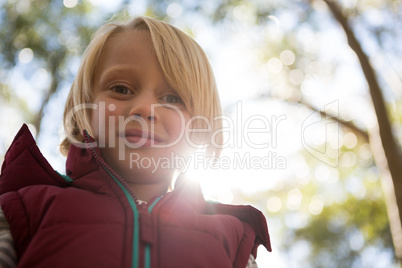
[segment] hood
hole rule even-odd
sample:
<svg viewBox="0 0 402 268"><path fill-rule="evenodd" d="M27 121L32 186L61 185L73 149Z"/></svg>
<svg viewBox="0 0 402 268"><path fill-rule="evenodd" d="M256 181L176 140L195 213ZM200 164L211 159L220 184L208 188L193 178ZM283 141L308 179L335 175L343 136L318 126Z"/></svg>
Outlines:
<svg viewBox="0 0 402 268"><path fill-rule="evenodd" d="M16 191L27 186L44 184L49 185L68 186L69 182L67 181L53 169L44 157L37 146L35 141L26 124L24 124L18 132L6 154L2 167L0 177L0 194L1 194L11 191Z"/></svg>
<svg viewBox="0 0 402 268"><path fill-rule="evenodd" d="M0 195L12 191L17 191L22 188L35 185L50 185L62 187L67 187L73 185L77 188L88 190L93 192L102 193L110 192L110 188L106 180L98 179L103 176L99 173L100 166L94 158L89 149L72 145L70 148L66 163L66 175L62 175L53 169L49 163L41 153L35 141L26 124L24 124L16 135L5 156L0 175ZM96 146L95 150L100 151Z"/></svg>

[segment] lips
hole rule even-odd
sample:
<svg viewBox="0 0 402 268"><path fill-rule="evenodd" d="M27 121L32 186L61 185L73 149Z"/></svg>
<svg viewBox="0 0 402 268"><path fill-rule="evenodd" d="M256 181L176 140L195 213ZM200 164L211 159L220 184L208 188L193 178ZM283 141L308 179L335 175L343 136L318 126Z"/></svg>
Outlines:
<svg viewBox="0 0 402 268"><path fill-rule="evenodd" d="M136 144L140 146L148 146L161 143L162 139L158 136L155 134L151 132L139 129L128 129L120 133L120 137L124 137L128 142L132 144Z"/></svg>

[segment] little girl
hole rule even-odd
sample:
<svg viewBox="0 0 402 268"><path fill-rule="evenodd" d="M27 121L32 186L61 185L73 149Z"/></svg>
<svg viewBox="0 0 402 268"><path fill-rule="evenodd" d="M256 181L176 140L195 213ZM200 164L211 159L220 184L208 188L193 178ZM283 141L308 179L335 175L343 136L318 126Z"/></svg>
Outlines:
<svg viewBox="0 0 402 268"><path fill-rule="evenodd" d="M194 40L173 26L151 18L139 17L126 23L108 23L98 30L83 56L81 65L67 100L64 116L65 139L61 145L61 151L67 155L66 176L56 172L43 157L27 127L23 126L15 138L5 157L0 178L0 205L4 216L0 218L0 239L4 233L7 242L14 241L14 247L0 251L0 264L11 266L15 260L19 267L244 267L251 265L260 244L271 251L267 226L263 214L253 207L228 205L205 201L198 185L181 175L182 162L191 158L195 151L204 150L207 154L218 156L222 140L219 119L221 110L213 74L205 53ZM17 256L16 260L11 259L14 248ZM7 221L11 235L7 238Z"/></svg>

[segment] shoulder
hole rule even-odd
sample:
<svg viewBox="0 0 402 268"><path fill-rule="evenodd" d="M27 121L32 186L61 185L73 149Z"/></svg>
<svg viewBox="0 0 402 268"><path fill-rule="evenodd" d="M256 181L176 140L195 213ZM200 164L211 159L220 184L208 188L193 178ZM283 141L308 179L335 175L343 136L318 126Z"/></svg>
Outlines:
<svg viewBox="0 0 402 268"><path fill-rule="evenodd" d="M222 214L234 216L244 223L248 224L254 231L256 235L258 242L266 247L268 251L271 251L270 237L269 235L267 222L265 217L262 212L255 208L249 205L232 205L224 204L213 202L208 201L206 211L210 214Z"/></svg>
<svg viewBox="0 0 402 268"><path fill-rule="evenodd" d="M255 237L254 246L252 252L255 256L257 247L262 244L268 251L271 251L270 237L269 236L267 223L264 214L257 209L249 205L230 205L209 201L205 201L199 184L187 179L183 176L177 180L174 191L180 200L179 204L185 204L186 207L194 207L196 211L206 215L216 215L220 219L225 222L230 219L233 222L238 221L234 224L239 228L243 228L245 235L249 235L249 238ZM238 227L241 221L242 226Z"/></svg>

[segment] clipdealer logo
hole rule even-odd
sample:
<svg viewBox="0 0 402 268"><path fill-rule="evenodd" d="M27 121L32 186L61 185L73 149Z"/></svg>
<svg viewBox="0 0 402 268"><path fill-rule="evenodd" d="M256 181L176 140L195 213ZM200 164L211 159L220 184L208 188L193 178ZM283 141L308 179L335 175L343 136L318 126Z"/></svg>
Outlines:
<svg viewBox="0 0 402 268"><path fill-rule="evenodd" d="M278 147L278 136L280 124L287 119L287 114L273 115L269 118L260 114L255 114L243 119L241 100L236 105L236 112L237 116L233 117L222 115L212 120L221 120L223 127L210 135L211 139L209 144L217 148L227 148L238 149L246 147L253 149L261 149L266 150L266 154L262 156L254 156L249 152L242 153L236 151L231 157L223 156L218 160L199 154L195 154L192 161L184 159L178 160L178 156L156 159L138 158L138 154L130 150L141 147L145 142L131 143L124 138L116 139L116 126L120 131L125 129L128 124L134 123L144 130L154 130L154 124L149 125L142 117L109 116L108 121L110 125L106 126L106 108L113 112L116 107L112 104L107 106L100 101L99 105L90 103L77 105L67 114L67 120L71 119L76 113L85 109L90 109L98 113L100 130L98 130L100 134L97 140L88 144L81 143L72 137L68 137L71 143L80 148L99 147L118 147L120 161L129 158L132 167L149 168L156 166L170 168L174 166L186 169L192 163L193 167L233 169L241 168L260 169L285 169L287 165L286 158L271 150ZM332 118L339 115L339 100L325 104L323 111L315 111L304 120L301 126L301 144L304 149L315 158L333 167L338 166L339 159L339 124ZM195 149L199 149L200 145L193 142L189 133L206 132L212 130L212 123L207 118L197 115L186 122L180 109L173 105L167 104L156 104L151 107L152 113L155 113L155 109L161 106L175 110L180 118L182 127L179 136L173 141L168 144L150 144L154 148L168 148L185 139L189 145ZM196 129L190 127L193 120L203 120L206 128ZM225 135L224 144L217 144L214 139L218 131ZM314 145L314 139L318 135L321 142L321 146ZM108 141L105 140L108 135Z"/></svg>
<svg viewBox="0 0 402 268"><path fill-rule="evenodd" d="M185 157L171 152L169 156L159 157L143 157L138 153L130 153L130 169L147 169L154 173L159 169L174 169L179 170L184 173L190 169L220 169L227 170L274 169L283 170L287 168L286 158L274 152L268 151L266 155L262 156L252 156L250 152L243 153L235 152L232 156L212 157L206 157L203 153L197 152L192 156Z"/></svg>

